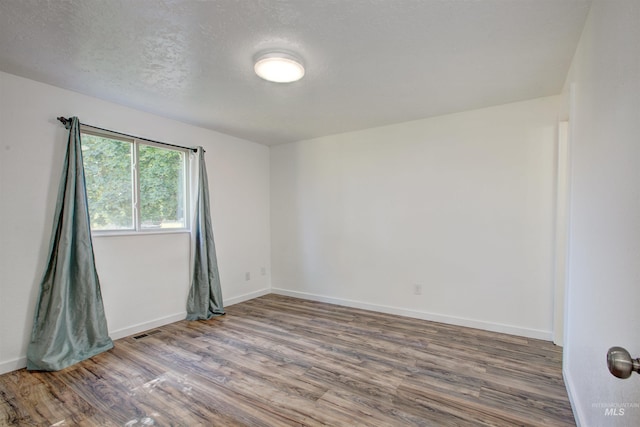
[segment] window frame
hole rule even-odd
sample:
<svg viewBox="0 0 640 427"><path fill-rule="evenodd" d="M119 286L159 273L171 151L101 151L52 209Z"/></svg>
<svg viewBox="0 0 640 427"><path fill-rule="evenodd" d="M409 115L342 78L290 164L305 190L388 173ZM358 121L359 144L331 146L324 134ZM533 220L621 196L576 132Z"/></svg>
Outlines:
<svg viewBox="0 0 640 427"><path fill-rule="evenodd" d="M191 207L190 196L191 184L190 161L191 149L172 145L167 145L157 142L118 133L81 124L80 129L81 139L84 134L126 142L132 144L131 157L132 203L133 229L95 230L90 224L92 236L114 236L137 235L169 234L184 233L190 232ZM140 186L139 156L140 145L149 146L183 153L183 165L184 177L182 181L184 221L184 227L168 228L142 228L141 221ZM91 210L88 199L86 203Z"/></svg>

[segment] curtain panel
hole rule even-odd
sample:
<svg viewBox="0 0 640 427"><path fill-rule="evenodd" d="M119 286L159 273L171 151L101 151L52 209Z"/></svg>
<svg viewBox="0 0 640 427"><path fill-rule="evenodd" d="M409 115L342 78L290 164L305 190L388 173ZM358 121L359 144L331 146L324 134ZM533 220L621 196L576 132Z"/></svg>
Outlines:
<svg viewBox="0 0 640 427"><path fill-rule="evenodd" d="M217 316L225 314L222 297L220 280L210 212L208 181L203 147L198 147L195 160L192 199L193 203L192 234L192 252L191 285L187 303L187 320L204 320Z"/></svg>
<svg viewBox="0 0 640 427"><path fill-rule="evenodd" d="M109 337L98 275L95 266L81 148L80 125L77 117L73 117L67 125L69 132L67 148L57 200L48 259L37 302L31 338L27 352L27 369L49 371L59 370L113 348L113 342Z"/></svg>

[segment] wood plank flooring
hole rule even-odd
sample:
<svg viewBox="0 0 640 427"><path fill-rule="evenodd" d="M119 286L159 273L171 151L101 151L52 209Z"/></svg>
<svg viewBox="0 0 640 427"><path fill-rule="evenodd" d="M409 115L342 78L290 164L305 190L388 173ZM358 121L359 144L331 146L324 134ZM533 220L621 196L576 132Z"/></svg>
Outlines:
<svg viewBox="0 0 640 427"><path fill-rule="evenodd" d="M75 426L211 426L215 425L282 426L302 425L361 426L512 426L516 425L575 426L562 378L560 349L548 342L320 303L272 294L229 307L226 316L198 322L183 321L158 328L162 332L137 340L131 337L117 340L114 349L64 370L55 373L17 371L0 376L0 425Z"/></svg>

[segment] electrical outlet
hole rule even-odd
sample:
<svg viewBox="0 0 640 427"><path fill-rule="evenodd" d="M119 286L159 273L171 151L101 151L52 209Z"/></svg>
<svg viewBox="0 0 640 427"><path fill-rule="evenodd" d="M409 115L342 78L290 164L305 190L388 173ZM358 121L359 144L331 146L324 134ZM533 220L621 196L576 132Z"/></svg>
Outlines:
<svg viewBox="0 0 640 427"><path fill-rule="evenodd" d="M267 268L263 267L261 269L261 275L264 276L266 275L266 269Z"/></svg>
<svg viewBox="0 0 640 427"><path fill-rule="evenodd" d="M422 285L420 284L414 284L413 293L416 295L422 295Z"/></svg>
<svg viewBox="0 0 640 427"><path fill-rule="evenodd" d="M248 281L250 280L250 272L246 272L245 275L245 280Z"/></svg>

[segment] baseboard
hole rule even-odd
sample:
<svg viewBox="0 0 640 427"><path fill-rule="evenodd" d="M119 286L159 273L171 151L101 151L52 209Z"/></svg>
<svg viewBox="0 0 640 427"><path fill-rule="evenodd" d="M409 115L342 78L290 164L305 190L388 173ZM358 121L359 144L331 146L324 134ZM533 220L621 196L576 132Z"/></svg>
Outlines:
<svg viewBox="0 0 640 427"><path fill-rule="evenodd" d="M186 311L185 311L151 321L142 323L125 328L110 332L110 337L115 340L135 334L182 320L186 319ZM257 291L224 300L225 307L229 306L262 296L270 293L270 288Z"/></svg>
<svg viewBox="0 0 640 427"><path fill-rule="evenodd" d="M345 306L350 307L415 318L431 321L455 325L520 336L548 341L552 341L552 331L538 330L491 322L480 321L476 320L421 311L381 305L346 299L326 296L304 292L294 291L278 288L272 288L271 292L276 294Z"/></svg>
<svg viewBox="0 0 640 427"><path fill-rule="evenodd" d="M0 374L3 374L17 370L25 368L27 364L27 360L26 356L4 362L0 362Z"/></svg>
<svg viewBox="0 0 640 427"><path fill-rule="evenodd" d="M226 307L256 298L266 295L272 292L270 288L266 288L256 291L252 292L231 298L225 299L224 302L224 306Z"/></svg>
<svg viewBox="0 0 640 427"><path fill-rule="evenodd" d="M550 341L552 340L552 332L518 327L502 324L475 320L426 312L368 303L358 301L278 288L266 288L257 291L226 299L224 303L226 307L266 295L271 293L356 308L409 317L503 333ZM110 337L115 340L185 319L187 312L182 312L110 332ZM26 367L26 356L0 363L0 374L6 373ZM571 388L571 382L563 370L568 393L577 422L579 427L580 413L576 409Z"/></svg>
<svg viewBox="0 0 640 427"><path fill-rule="evenodd" d="M114 340L123 338L145 331L156 328L185 319L186 317L186 311L141 323L109 332L109 336ZM230 306L271 293L270 289L266 288L261 290L226 299L224 302L225 306ZM27 364L26 356L0 363L0 374L2 374L25 368Z"/></svg>
<svg viewBox="0 0 640 427"><path fill-rule="evenodd" d="M113 331L109 331L109 335L112 340L116 340L122 338L144 331L166 325L177 321L182 320L186 317L186 312L184 312L141 323L125 328L120 329ZM27 364L27 358L25 356L6 362L0 362L0 373L1 374L25 368Z"/></svg>
<svg viewBox="0 0 640 427"><path fill-rule="evenodd" d="M562 373L565 385L572 410L577 427L580 427L587 424L582 422L582 420L587 420L583 413L575 395L574 391L575 389L573 381L567 369L563 369Z"/></svg>
<svg viewBox="0 0 640 427"><path fill-rule="evenodd" d="M108 332L112 340L116 340L145 331L179 321L186 319L186 311L185 311L146 322L141 323L124 328Z"/></svg>
<svg viewBox="0 0 640 427"><path fill-rule="evenodd" d="M118 330L110 332L110 336L114 340L126 337L144 331L162 326L182 320L186 319L186 311L185 311L151 321L142 323ZM269 288L257 291L224 300L224 307L229 306L268 294L270 292Z"/></svg>
<svg viewBox="0 0 640 427"><path fill-rule="evenodd" d="M150 321L141 323L128 327L112 331L109 331L109 335L112 340L116 340L122 338L144 331L166 325L186 318L186 312L182 312ZM0 374L10 372L24 368L27 366L27 358L26 356L5 362L0 362Z"/></svg>

